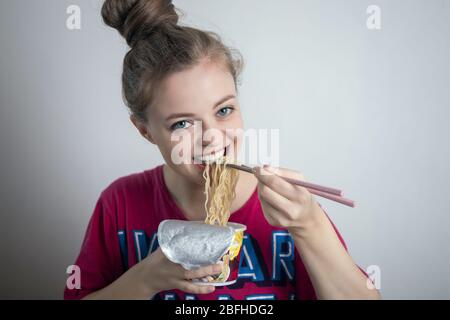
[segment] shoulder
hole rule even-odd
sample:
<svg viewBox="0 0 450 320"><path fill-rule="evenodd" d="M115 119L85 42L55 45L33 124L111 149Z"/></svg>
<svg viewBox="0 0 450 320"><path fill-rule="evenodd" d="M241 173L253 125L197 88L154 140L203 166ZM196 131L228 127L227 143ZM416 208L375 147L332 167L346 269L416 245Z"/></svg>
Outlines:
<svg viewBox="0 0 450 320"><path fill-rule="evenodd" d="M158 166L151 169L122 176L114 180L101 192L100 199L104 202L109 204L135 197L139 197L141 195L147 195L148 197L149 191L153 190L159 186L159 173L162 167L163 166Z"/></svg>

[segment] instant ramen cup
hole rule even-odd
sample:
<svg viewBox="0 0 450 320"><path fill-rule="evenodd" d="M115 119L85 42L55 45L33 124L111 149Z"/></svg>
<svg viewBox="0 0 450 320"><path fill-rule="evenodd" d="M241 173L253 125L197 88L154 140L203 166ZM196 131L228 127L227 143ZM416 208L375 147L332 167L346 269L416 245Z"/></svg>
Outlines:
<svg viewBox="0 0 450 320"><path fill-rule="evenodd" d="M226 226L212 225L206 224L202 221L169 220L165 220L160 223L157 234L159 245L162 251L169 260L175 263L181 264L184 268L190 270L209 265L218 263L222 264L222 271L220 274L199 279L193 279L192 282L198 284L203 285L223 286L232 284L236 282L238 274L239 263L244 233L246 226L238 223L228 222Z"/></svg>

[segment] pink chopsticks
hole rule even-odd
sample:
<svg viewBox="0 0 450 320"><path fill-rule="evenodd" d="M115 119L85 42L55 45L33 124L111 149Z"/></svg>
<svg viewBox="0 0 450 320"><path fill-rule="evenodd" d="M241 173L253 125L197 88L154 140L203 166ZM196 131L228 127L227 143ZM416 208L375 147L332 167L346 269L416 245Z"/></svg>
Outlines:
<svg viewBox="0 0 450 320"><path fill-rule="evenodd" d="M342 197L342 192L341 190L312 183L285 177L277 175L286 181L292 184L301 186L306 188L309 192L313 194L345 205L351 207L355 207L355 201ZM236 169L245 171L250 173L254 173L254 168L244 165L238 165L229 163L226 165Z"/></svg>
<svg viewBox="0 0 450 320"><path fill-rule="evenodd" d="M350 207L355 207L355 201L342 197L342 191L340 190L315 184L306 182L305 181L297 180L290 178L284 177L277 175L292 184L293 184L305 187L309 192L315 195L346 205Z"/></svg>

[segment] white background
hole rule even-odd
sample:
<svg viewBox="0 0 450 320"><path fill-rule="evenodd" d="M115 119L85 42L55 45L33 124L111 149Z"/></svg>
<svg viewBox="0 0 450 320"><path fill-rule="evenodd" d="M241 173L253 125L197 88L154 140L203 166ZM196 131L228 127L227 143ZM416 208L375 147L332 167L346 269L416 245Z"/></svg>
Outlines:
<svg viewBox="0 0 450 320"><path fill-rule="evenodd" d="M449 201L450 130L448 124L450 101L450 3L444 0L376 1L353 0L339 1L275 1L249 0L207 1L181 0L174 3L188 15L182 21L201 28L215 31L222 35L226 43L239 49L247 60L240 97L246 128L280 128L280 165L303 172L310 181L343 188L347 196L357 201L357 208L351 209L325 200L321 201L343 236L355 261L363 268L377 264L381 269L381 293L387 299L450 298ZM128 46L116 32L102 24L99 12L102 1L20 0L0 0L0 161L1 231L0 298L61 298L65 283L65 269L76 259L88 221L100 192L117 177L151 168L163 162L158 150L144 140L132 126L121 98L121 63ZM66 8L71 4L78 4L82 11L82 30L71 31L66 28ZM381 30L368 30L366 9L371 3L381 7Z"/></svg>

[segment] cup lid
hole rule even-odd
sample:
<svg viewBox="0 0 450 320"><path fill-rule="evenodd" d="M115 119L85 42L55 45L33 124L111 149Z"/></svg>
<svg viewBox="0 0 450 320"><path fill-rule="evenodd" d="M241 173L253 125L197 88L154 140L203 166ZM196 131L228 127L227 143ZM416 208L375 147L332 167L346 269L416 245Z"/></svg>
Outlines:
<svg viewBox="0 0 450 320"><path fill-rule="evenodd" d="M195 221L175 220L171 219L162 221L159 225L157 234L159 245L166 256L172 262L181 264L186 269L192 269L211 264L217 263L220 259L228 250L232 243L234 235L236 231L237 225L244 226L239 224L231 226L208 225L201 221Z"/></svg>

